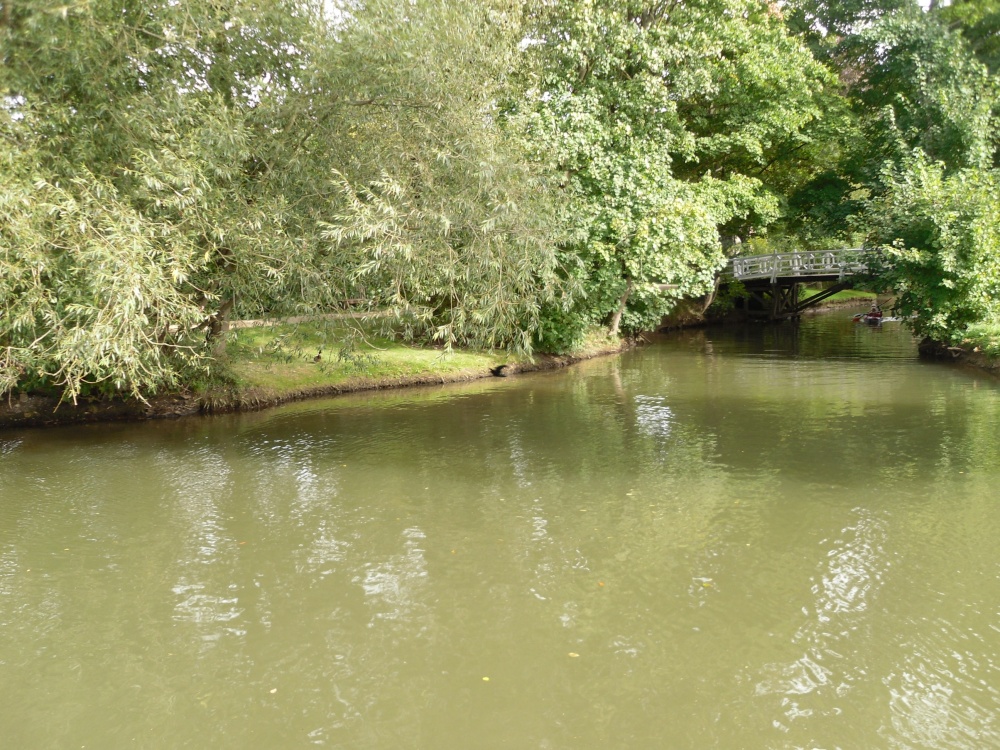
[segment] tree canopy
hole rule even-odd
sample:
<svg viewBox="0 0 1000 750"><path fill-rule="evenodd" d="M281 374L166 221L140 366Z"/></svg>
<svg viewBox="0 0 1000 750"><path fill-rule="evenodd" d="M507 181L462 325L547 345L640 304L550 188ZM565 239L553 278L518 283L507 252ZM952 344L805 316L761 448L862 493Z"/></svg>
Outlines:
<svg viewBox="0 0 1000 750"><path fill-rule="evenodd" d="M185 385L215 365L231 318L331 312L351 306L380 311L399 334L411 340L532 351L571 348L590 325L631 333L655 325L679 298L707 293L734 237L834 243L856 235L884 251L884 284L900 289L902 306L918 315L917 330L941 337L954 337L975 318L989 315L995 260L990 232L996 215L998 6L994 0L933 3L929 11L914 0L545 0L310 2L283 0L81 0L57 5L43 0L5 0L0 5L0 390L49 388L71 398L91 391L144 395Z"/></svg>
<svg viewBox="0 0 1000 750"><path fill-rule="evenodd" d="M54 9L42 1L3 4L0 152L6 178L0 188L0 245L4 267L0 287L0 389L51 384L73 397L84 388L141 394L176 385L209 365L214 346L229 317L329 311L357 298L397 313L411 335L492 346L528 347L540 304L552 293L554 256L543 185L516 139L500 128L493 113L516 55L517 22L503 2L470 9L457 3L428 2L406 8L387 2L324 16L325 5L276 0L174 3L95 0Z"/></svg>
<svg viewBox="0 0 1000 750"><path fill-rule="evenodd" d="M559 187L577 217L572 238L561 245L565 268L585 289L570 316L580 329L586 322L605 321L615 333L621 326L634 331L655 325L680 297L706 294L724 260L719 231L726 227L763 226L777 217L779 197L770 187L765 172L797 145L809 142L809 128L822 112L822 97L835 80L786 30L779 12L760 2L741 0L696 0L684 3L591 1L532 5L526 45L533 62L531 84L513 108L528 121L526 135L538 155L559 178ZM555 317L565 329L567 315Z"/></svg>

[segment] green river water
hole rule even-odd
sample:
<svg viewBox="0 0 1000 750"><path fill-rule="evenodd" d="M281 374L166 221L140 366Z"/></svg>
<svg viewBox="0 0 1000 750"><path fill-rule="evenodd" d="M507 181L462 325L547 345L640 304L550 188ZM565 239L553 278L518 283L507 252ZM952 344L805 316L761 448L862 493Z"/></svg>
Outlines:
<svg viewBox="0 0 1000 750"><path fill-rule="evenodd" d="M555 749L1000 748L1000 382L970 371L916 361L914 341L896 324L856 325L841 310L791 325L686 331L636 351L552 373L300 403L270 412L146 424L104 425L0 433L0 749L147 748Z"/></svg>

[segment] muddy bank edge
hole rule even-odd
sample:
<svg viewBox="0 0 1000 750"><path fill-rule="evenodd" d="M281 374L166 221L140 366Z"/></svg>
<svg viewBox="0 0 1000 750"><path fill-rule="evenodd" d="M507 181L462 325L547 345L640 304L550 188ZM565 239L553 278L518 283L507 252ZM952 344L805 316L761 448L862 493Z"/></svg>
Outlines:
<svg viewBox="0 0 1000 750"><path fill-rule="evenodd" d="M963 346L952 346L926 338L919 344L918 349L921 359L950 362L989 373L1000 378L1000 358L992 357L980 351L978 347L971 344Z"/></svg>

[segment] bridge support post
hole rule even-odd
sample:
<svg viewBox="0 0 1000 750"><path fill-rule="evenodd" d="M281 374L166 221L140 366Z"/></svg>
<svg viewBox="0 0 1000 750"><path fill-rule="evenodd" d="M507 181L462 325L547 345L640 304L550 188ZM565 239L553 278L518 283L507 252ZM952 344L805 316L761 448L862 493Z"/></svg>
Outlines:
<svg viewBox="0 0 1000 750"><path fill-rule="evenodd" d="M790 317L797 318L801 312L798 301L799 295L799 282L779 280L769 283L766 287L750 285L745 286L750 297L745 300L744 309L749 318L762 318L772 322Z"/></svg>
<svg viewBox="0 0 1000 750"><path fill-rule="evenodd" d="M747 296L738 307L748 318L772 321L787 319L798 319L805 310L821 303L838 292L853 287L853 279L848 278L815 294L804 300L800 299L800 283L788 281L754 285L746 283Z"/></svg>
<svg viewBox="0 0 1000 750"><path fill-rule="evenodd" d="M781 282L772 284L771 294L772 300L772 308L771 321L776 320L799 317L799 312L797 308L800 285L796 282Z"/></svg>

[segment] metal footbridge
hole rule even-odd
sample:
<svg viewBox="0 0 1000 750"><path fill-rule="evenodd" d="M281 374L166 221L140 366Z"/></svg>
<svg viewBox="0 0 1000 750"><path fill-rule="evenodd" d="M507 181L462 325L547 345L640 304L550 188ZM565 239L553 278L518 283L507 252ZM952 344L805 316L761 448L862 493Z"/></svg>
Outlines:
<svg viewBox="0 0 1000 750"><path fill-rule="evenodd" d="M802 311L853 285L854 277L867 273L871 251L859 247L833 250L802 251L732 258L720 274L720 283L741 282L749 294L744 300L744 310L748 316L775 320L799 316ZM833 280L834 284L805 300L799 300L800 284Z"/></svg>

